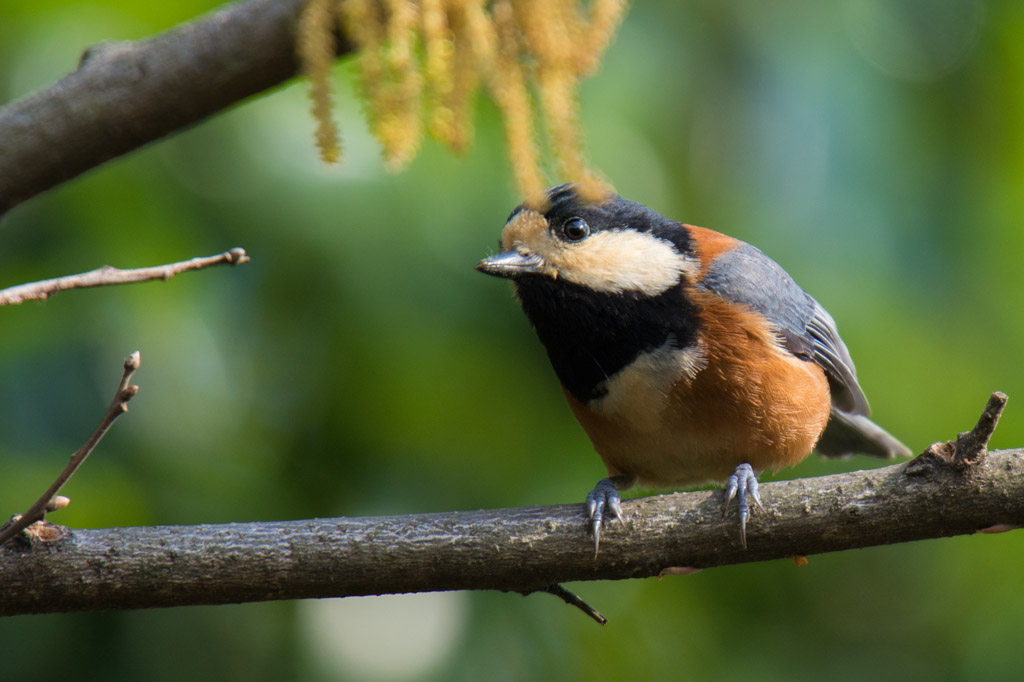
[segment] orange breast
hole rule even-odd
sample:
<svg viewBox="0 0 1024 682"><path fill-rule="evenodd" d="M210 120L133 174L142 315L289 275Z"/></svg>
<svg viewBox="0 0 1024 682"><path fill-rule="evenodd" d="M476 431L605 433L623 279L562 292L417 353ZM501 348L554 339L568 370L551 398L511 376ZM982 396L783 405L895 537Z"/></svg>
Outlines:
<svg viewBox="0 0 1024 682"><path fill-rule="evenodd" d="M771 331L756 314L698 290L690 293L702 311L702 329L699 339L699 349L679 377L665 376L666 361L649 363L655 369L648 378L639 373L611 387L630 392L584 405L568 396L570 406L612 475L628 474L636 477L640 483L656 487L690 486L711 481L724 481L740 463L750 463L755 470L776 469L797 463L809 454L827 424L830 408L829 388L823 372L816 364L796 358L778 346Z"/></svg>

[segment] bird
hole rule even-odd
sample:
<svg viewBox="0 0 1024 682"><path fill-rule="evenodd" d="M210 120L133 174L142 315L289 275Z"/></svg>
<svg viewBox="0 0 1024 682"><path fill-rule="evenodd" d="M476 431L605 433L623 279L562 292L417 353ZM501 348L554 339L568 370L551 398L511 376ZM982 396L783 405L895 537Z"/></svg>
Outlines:
<svg viewBox="0 0 1024 682"><path fill-rule="evenodd" d="M478 262L477 271L511 280L522 308L541 341L573 413L608 471L587 496L585 507L597 555L604 520L624 521L620 492L638 484L645 488L678 489L724 482L724 515L737 500L740 543L746 548L751 501L763 510L757 474L797 464L814 451L826 458L862 454L886 458L911 454L909 448L869 419L869 404L858 382L854 364L831 315L780 266L754 246L709 229L674 221L643 205L603 189L597 194L571 182L548 189L543 200L523 203L511 211L500 236L500 252Z"/></svg>

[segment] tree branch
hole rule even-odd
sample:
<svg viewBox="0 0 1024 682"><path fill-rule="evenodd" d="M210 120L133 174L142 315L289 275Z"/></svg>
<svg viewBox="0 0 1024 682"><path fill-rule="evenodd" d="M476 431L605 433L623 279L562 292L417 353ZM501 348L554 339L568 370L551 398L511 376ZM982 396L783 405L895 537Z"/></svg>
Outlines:
<svg viewBox="0 0 1024 682"><path fill-rule="evenodd" d="M913 460L879 469L814 478L764 483L761 489L768 513L753 515L748 528L748 550L740 547L735 518L722 519L722 491L678 493L624 501L626 530L615 525L606 529L600 555L595 559L582 504L400 516L322 519L266 523L80 530L52 543L24 538L0 548L0 615L69 611L140 608L443 590L492 589L530 593L567 581L637 578L685 573L702 568L791 557L1024 526L1024 450L993 451L967 468L929 450Z"/></svg>
<svg viewBox="0 0 1024 682"><path fill-rule="evenodd" d="M177 274L188 271L201 269L222 264L238 265L250 261L244 249L236 247L224 253L208 257L198 257L185 261L152 267L122 270L107 265L89 272L20 285L0 290L0 306L19 304L28 300L44 300L55 294L69 289L84 288L141 282L160 279L165 281Z"/></svg>
<svg viewBox="0 0 1024 682"><path fill-rule="evenodd" d="M69 503L66 497L57 502L57 494L92 452L119 416L127 411L127 403L138 393L138 387L129 382L141 365L140 351L135 351L124 360L122 377L106 413L97 428L84 445L71 456L68 464L47 491L23 514L15 517L6 525L0 528L0 546L33 524L43 519L46 513L64 507ZM66 534L59 533L47 533L44 539L57 540Z"/></svg>
<svg viewBox="0 0 1024 682"><path fill-rule="evenodd" d="M144 41L103 43L85 50L77 69L49 87L0 108L0 140L4 140L0 163L0 215L31 197L104 162L199 121L247 97L277 85L295 75L299 68L295 52L295 25L306 0L244 0ZM353 50L346 40L338 41L341 55Z"/></svg>

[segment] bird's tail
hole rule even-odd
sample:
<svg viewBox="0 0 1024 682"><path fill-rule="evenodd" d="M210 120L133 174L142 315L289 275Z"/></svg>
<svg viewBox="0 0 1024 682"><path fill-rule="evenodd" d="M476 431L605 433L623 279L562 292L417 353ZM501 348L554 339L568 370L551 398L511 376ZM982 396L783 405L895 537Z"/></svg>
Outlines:
<svg viewBox="0 0 1024 682"><path fill-rule="evenodd" d="M865 416L851 414L833 409L828 424L815 448L819 455L832 458L860 454L874 456L888 459L898 455L909 457L912 453L909 448Z"/></svg>

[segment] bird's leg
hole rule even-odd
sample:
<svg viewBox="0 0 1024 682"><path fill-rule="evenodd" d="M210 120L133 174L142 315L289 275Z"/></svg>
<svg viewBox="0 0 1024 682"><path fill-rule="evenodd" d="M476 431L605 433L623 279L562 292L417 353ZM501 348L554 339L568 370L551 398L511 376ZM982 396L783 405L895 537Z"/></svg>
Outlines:
<svg viewBox="0 0 1024 682"><path fill-rule="evenodd" d="M616 475L599 481L586 497L586 506L591 525L594 540L595 558L598 552L601 528L606 513L611 517L617 519L624 525L623 514L619 492L632 486L635 480L631 475Z"/></svg>
<svg viewBox="0 0 1024 682"><path fill-rule="evenodd" d="M748 501L748 494L762 511L764 510L759 494L757 477L750 464L744 463L737 467L727 481L725 488L726 499L723 510L723 516L727 515L730 502L735 498L737 499L740 522L740 538L743 548L747 547L745 530L747 521L750 516Z"/></svg>

